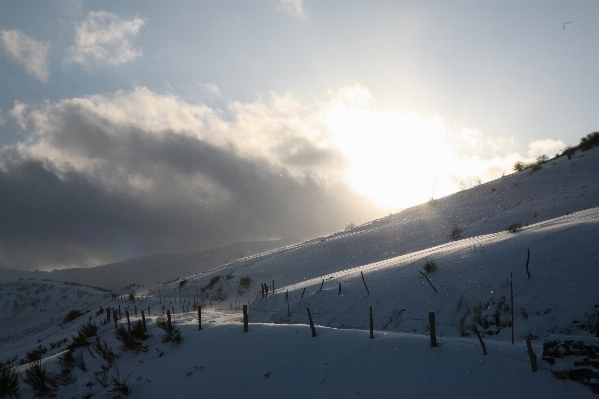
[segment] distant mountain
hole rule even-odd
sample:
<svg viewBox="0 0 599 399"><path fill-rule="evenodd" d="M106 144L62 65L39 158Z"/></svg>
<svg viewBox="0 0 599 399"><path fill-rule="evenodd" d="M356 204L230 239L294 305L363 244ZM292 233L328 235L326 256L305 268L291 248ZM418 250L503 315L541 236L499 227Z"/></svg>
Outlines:
<svg viewBox="0 0 599 399"><path fill-rule="evenodd" d="M40 271L31 272L4 268L0 268L0 282L22 279L32 279L36 280L47 279L59 281L68 281L80 284L112 290L119 290L131 284L151 284L160 283L208 271L244 257L260 253L295 243L293 239L282 240L251 242L241 242L222 247L218 247L190 253L161 254L132 258L127 260L89 268L75 268L56 270L50 272Z"/></svg>

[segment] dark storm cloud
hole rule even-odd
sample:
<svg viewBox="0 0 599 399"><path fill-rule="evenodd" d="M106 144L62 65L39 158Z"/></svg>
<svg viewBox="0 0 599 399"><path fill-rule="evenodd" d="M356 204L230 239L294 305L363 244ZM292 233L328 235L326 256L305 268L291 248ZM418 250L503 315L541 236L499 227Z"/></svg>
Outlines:
<svg viewBox="0 0 599 399"><path fill-rule="evenodd" d="M218 146L172 130L150 133L133 125L117 124L75 106L54 112L45 134L31 141L49 151L59 152L64 162L34 155L29 146L2 150L0 165L0 249L2 266L23 269L91 265L152 253L189 251L238 241L286 237L305 238L342 229L349 221L364 221L375 215L376 209L368 201L354 193L341 183L333 183L308 169L301 175L291 173L282 165L277 165L264 158L249 158L241 155L231 146ZM333 162L324 151L310 147L310 142L299 139L289 150L301 164Z"/></svg>

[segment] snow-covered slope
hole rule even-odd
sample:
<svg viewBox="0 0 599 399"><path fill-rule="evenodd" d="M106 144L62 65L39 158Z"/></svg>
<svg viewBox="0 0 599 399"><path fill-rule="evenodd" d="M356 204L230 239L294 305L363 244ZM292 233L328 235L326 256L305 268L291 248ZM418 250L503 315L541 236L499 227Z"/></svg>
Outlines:
<svg viewBox="0 0 599 399"><path fill-rule="evenodd" d="M539 373L532 374L524 340L529 337L538 356L543 338L553 333L595 336L599 325L599 147L545 164L541 170L520 172L431 203L424 204L347 231L232 262L207 273L192 274L183 281L150 286L142 298L131 301L116 299L102 301L102 306L151 309L146 352L119 351L112 322L102 326L97 334L122 356L107 374L127 383L134 398L157 397L264 397L429 397L457 398L483 396L491 398L518 397L581 398L594 396L589 389L573 382L557 380L541 360ZM76 349L86 361L88 371L74 371L78 381L59 390L58 397L80 397L85 394L108 395L115 385L102 386L97 377L104 361L92 350ZM74 326L54 326L0 350L0 361L70 336L77 330ZM182 343L161 342L162 331L153 323L163 307L171 310L182 331ZM429 312L435 313L439 347L429 347ZM242 333L240 305L249 303L250 333ZM474 326L481 331L489 352L485 357L473 332ZM193 304L203 304L202 331L198 331L198 319ZM463 230L460 240L447 239L454 225ZM375 340L369 339L369 310L372 306ZM307 307L316 325L317 337L311 337ZM437 271L424 274L424 263L434 261ZM260 284L269 285L268 297L262 298ZM508 233L506 227L521 222L522 228ZM48 371L58 371L54 360L48 361ZM101 313L92 319L99 325L105 316ZM26 385L22 393L33 394ZM516 343L511 343L512 325Z"/></svg>

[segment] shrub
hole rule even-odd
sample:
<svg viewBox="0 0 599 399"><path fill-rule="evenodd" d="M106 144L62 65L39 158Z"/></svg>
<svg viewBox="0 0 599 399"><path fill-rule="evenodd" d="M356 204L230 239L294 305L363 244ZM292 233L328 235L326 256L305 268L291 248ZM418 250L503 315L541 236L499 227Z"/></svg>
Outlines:
<svg viewBox="0 0 599 399"><path fill-rule="evenodd" d="M514 223L510 225L506 228L507 232L514 233L522 229L522 227L521 223Z"/></svg>
<svg viewBox="0 0 599 399"><path fill-rule="evenodd" d="M67 349L72 350L82 347L87 347L90 343L86 340L89 338L97 335L99 328L95 323L89 322L79 328L77 335L72 337L72 342L67 347Z"/></svg>
<svg viewBox="0 0 599 399"><path fill-rule="evenodd" d="M348 231L351 230L356 227L354 223L352 222L351 222L345 227L344 231Z"/></svg>
<svg viewBox="0 0 599 399"><path fill-rule="evenodd" d="M542 169L542 165L540 164L535 164L531 166L531 173L533 173L534 172Z"/></svg>
<svg viewBox="0 0 599 399"><path fill-rule="evenodd" d="M252 279L248 276L246 277L241 277L240 280L240 284L239 282L240 287L242 287L246 289L249 288L252 282Z"/></svg>
<svg viewBox="0 0 599 399"><path fill-rule="evenodd" d="M38 362L25 370L25 377L22 378L23 382L31 386L35 394L35 397L44 397L53 396L54 392L58 390L59 385L51 375L46 372L46 368L39 363Z"/></svg>
<svg viewBox="0 0 599 399"><path fill-rule="evenodd" d="M64 317L63 322L63 323L67 323L74 320L79 317L83 315L83 313L77 310L72 310Z"/></svg>
<svg viewBox="0 0 599 399"><path fill-rule="evenodd" d="M461 236L463 231L464 230L460 229L456 224L451 230L449 234L448 233L448 238L453 241L456 241L462 238Z"/></svg>
<svg viewBox="0 0 599 399"><path fill-rule="evenodd" d="M227 281L232 279L234 277L232 273L230 273L225 276L225 280L227 280Z"/></svg>
<svg viewBox="0 0 599 399"><path fill-rule="evenodd" d="M183 281L182 279L179 283L179 288L182 288L187 282L187 281L185 278Z"/></svg>
<svg viewBox="0 0 599 399"><path fill-rule="evenodd" d="M128 299L131 301L135 301L135 297L136 293L135 290L131 290L128 294Z"/></svg>
<svg viewBox="0 0 599 399"><path fill-rule="evenodd" d="M0 398L6 398L10 397L15 399L20 398L19 392L20 382L19 377L19 373L15 369L11 368L9 364L0 363Z"/></svg>
<svg viewBox="0 0 599 399"><path fill-rule="evenodd" d="M581 138L579 146L582 151L586 151L596 146L599 146L599 132L594 132L589 134L585 137Z"/></svg>
<svg viewBox="0 0 599 399"><path fill-rule="evenodd" d="M181 341L181 332L174 321L169 324L167 319L163 314L155 319L155 323L157 327L165 331L165 333L162 338L162 342L167 342L172 341L178 343Z"/></svg>
<svg viewBox="0 0 599 399"><path fill-rule="evenodd" d="M541 165L547 162L550 159L547 157L548 156L544 154L536 158L536 163L537 165Z"/></svg>
<svg viewBox="0 0 599 399"><path fill-rule="evenodd" d="M29 352L27 352L24 358L19 360L19 364L22 365L38 361L42 359L44 354L48 351L47 350L46 348L40 345L39 347Z"/></svg>
<svg viewBox="0 0 599 399"><path fill-rule="evenodd" d="M437 271L437 266L435 261L433 260L427 260L423 267L424 270L426 274L428 274L433 273Z"/></svg>
<svg viewBox="0 0 599 399"><path fill-rule="evenodd" d="M93 344L93 348L95 352L99 355L110 365L116 362L119 357L119 355L114 352L107 344L105 340L101 343L98 336L96 340Z"/></svg>
<svg viewBox="0 0 599 399"><path fill-rule="evenodd" d="M131 350L135 352L138 352L145 349L142 343L126 329L121 325L115 331L115 336L123 345L119 348L124 351Z"/></svg>
<svg viewBox="0 0 599 399"><path fill-rule="evenodd" d="M131 389L128 387L127 383L129 376L134 372L131 372L122 382L120 379L120 375L118 367L115 365L112 366L115 371L115 376L112 377L110 381L110 385L112 385L111 391L120 393L127 396L131 393Z"/></svg>
<svg viewBox="0 0 599 399"><path fill-rule="evenodd" d="M524 162L520 161L518 161L514 164L513 169L515 171L522 171L526 169L527 167L527 166Z"/></svg>

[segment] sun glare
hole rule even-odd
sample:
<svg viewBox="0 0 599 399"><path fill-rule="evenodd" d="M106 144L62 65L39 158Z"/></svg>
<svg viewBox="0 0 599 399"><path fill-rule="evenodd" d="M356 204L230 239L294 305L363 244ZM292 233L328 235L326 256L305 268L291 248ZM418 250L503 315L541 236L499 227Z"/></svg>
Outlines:
<svg viewBox="0 0 599 399"><path fill-rule="evenodd" d="M430 198L448 194L456 190L458 183L448 178L448 172L460 169L459 160L447 147L446 142L448 132L440 117L424 118L413 112L405 114L397 110L377 110L369 106L370 95L366 89L358 87L338 91L335 98L324 112L323 118L335 142L350 162L349 177L350 182L356 190L370 198L379 205L394 211L423 202Z"/></svg>

